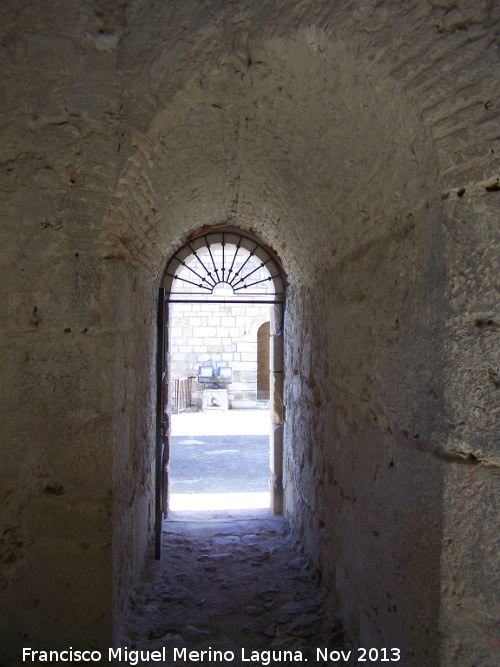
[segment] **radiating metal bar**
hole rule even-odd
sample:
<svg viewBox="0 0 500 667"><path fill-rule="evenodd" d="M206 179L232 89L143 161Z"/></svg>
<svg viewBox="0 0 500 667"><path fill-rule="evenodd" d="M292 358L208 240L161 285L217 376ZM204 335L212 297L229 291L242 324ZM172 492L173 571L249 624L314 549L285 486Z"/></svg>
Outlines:
<svg viewBox="0 0 500 667"><path fill-rule="evenodd" d="M222 282L225 282L225 276L224 278L225 268L225 236L223 232L222 235Z"/></svg>
<svg viewBox="0 0 500 667"><path fill-rule="evenodd" d="M206 277L202 276L187 264L185 262L180 260L177 256L173 256L182 266L186 268L197 276L200 280L209 282L208 281Z"/></svg>
<svg viewBox="0 0 500 667"><path fill-rule="evenodd" d="M197 260L202 266L206 273L210 278L211 281L213 281L213 287L217 284L212 277L211 273L202 261L195 250L193 248L189 242L188 246L192 252L192 253Z"/></svg>
<svg viewBox="0 0 500 667"><path fill-rule="evenodd" d="M243 264L240 268L235 274L234 279L229 283L232 287L233 285L233 280L238 277L241 273L248 262L254 255L255 252L259 246L257 244L254 249L249 255Z"/></svg>
<svg viewBox="0 0 500 667"><path fill-rule="evenodd" d="M228 272L228 275L229 277L232 272L233 268L236 258L236 257L241 246L241 242L243 237L240 235L239 239L238 244L236 247L236 251L233 258L231 265L231 266Z"/></svg>
<svg viewBox="0 0 500 667"><path fill-rule="evenodd" d="M202 289L205 289L212 293L212 288L202 285L193 282L178 276L174 276L175 280L177 280L191 284Z"/></svg>
<svg viewBox="0 0 500 667"><path fill-rule="evenodd" d="M206 245L210 255L215 272L216 273L218 282L220 282L220 278L218 272L214 259L212 255L211 249L207 239L205 236L205 239Z"/></svg>
<svg viewBox="0 0 500 667"><path fill-rule="evenodd" d="M261 265L257 267L242 278L234 285L236 285L250 277L252 274L264 267L265 267L266 264L272 260L272 258L270 258L264 263L261 262ZM235 286L233 286L234 290Z"/></svg>
<svg viewBox="0 0 500 667"><path fill-rule="evenodd" d="M234 291L238 291L244 289L246 289L255 285L260 284L260 283L269 281L279 276L270 276L268 277L254 282L247 285L243 285L242 287L233 287Z"/></svg>

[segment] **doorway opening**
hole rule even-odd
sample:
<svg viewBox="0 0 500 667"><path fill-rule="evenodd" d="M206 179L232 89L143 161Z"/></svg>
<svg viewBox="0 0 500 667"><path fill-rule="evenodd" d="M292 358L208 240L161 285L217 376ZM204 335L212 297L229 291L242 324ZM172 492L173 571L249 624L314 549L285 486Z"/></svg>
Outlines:
<svg viewBox="0 0 500 667"><path fill-rule="evenodd" d="M169 510L199 512L269 508L269 438L270 422L269 399L258 398L258 333L265 319L269 338L270 305L247 303L172 303L169 309L169 339L170 385L180 389L172 395L169 468ZM270 374L268 355L267 362L267 382Z"/></svg>
<svg viewBox="0 0 500 667"><path fill-rule="evenodd" d="M192 236L172 257L166 268L159 299L158 358L157 463L157 527L168 512L172 481L168 462L186 472L188 447L198 448L198 456L194 455L191 484L198 481L200 491L208 486L208 467L200 463L201 442L196 432L195 422L217 424L217 439L226 435L244 437L264 436L269 441L267 475L270 492L269 505L274 513L281 514L283 509L282 465L283 325L286 281L278 257L251 233L224 225ZM248 466L245 456L257 455L257 447L245 450L241 441L241 452L236 446L211 448L205 442L205 459L232 454L233 474L232 486L241 486L242 475ZM261 411L270 407L267 420L267 435L255 432L257 417L243 419L247 410ZM220 431L231 427L231 422L238 425L239 433L229 434ZM179 460L173 453L177 445L182 456ZM186 424L181 428L178 424L183 418Z"/></svg>

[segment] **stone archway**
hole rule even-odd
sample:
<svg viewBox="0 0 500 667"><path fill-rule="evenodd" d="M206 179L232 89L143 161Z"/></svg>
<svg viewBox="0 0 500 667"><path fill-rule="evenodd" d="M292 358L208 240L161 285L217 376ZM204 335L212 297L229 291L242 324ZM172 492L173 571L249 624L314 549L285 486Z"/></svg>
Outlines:
<svg viewBox="0 0 500 667"><path fill-rule="evenodd" d="M255 235L230 225L221 224L211 230L205 228L194 234L174 253L168 262L162 282L166 297L166 306L181 303L265 304L273 309L275 323L272 332L267 322L267 396L271 402L270 457L270 506L274 514L283 513L283 399L284 377L283 316L285 305L286 278L278 256ZM169 435L166 434L166 455L157 450L157 461L162 470L157 470L156 509L158 519L167 512L168 489L164 488L168 481ZM157 415L157 433L161 430L160 424L170 424L170 400L165 403L165 416ZM167 347L167 354L163 357L168 358L168 347L170 335L161 338ZM270 347L269 335L274 339L280 339L280 343ZM163 319L168 328L169 318L167 313ZM159 384L158 391L170 393ZM220 291L219 286L225 286L226 290Z"/></svg>

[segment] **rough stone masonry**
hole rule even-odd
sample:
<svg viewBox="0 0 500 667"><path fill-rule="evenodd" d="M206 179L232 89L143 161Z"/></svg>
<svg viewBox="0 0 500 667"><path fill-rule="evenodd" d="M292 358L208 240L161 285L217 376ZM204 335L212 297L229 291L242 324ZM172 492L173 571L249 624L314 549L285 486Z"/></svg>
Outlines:
<svg viewBox="0 0 500 667"><path fill-rule="evenodd" d="M154 478L156 299L165 268L173 253L197 230L227 224L253 233L279 256L288 280L284 336L284 401L283 456L285 515L326 585L339 600L339 613L353 647L400 646L405 666L495 665L500 658L499 541L499 296L499 4L493 0L301 0L188 0L159 3L152 0L55 0L48 2L3 1L0 6L1 123L0 128L1 426L0 661L17 666L22 648L61 650L69 646L106 651L122 636L127 599L151 553L154 512Z"/></svg>

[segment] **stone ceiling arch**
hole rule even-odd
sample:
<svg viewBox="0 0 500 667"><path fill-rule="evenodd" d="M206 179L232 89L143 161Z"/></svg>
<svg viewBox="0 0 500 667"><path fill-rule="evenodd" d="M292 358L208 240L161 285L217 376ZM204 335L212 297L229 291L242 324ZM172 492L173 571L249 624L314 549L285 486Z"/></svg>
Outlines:
<svg viewBox="0 0 500 667"><path fill-rule="evenodd" d="M177 94L196 76L205 77L226 67L244 75L251 68L266 62L266 46L281 39L293 42L304 38L319 55L325 54L333 44L346 43L356 59L373 65L383 78L397 82L415 106L419 108L434 137L443 179L443 194L456 191L465 186L484 194L481 188L498 178L498 113L499 68L498 39L500 19L498 3L467 0L411 3L347 2L325 3L319 0L308 0L299 4L290 0L256 3L251 0L215 7L210 3L187 2L178 7L131 2L128 8L128 29L120 44L119 71L128 83L123 105L145 131L158 109L166 108ZM471 158L478 170L472 179L468 169Z"/></svg>
<svg viewBox="0 0 500 667"><path fill-rule="evenodd" d="M303 31L294 39L278 38L262 43L258 62L243 73L230 65L193 77L165 108L156 114L146 133L134 135L135 151L127 160L106 225L117 248L151 267L154 263L156 277L164 270L163 261L183 239L199 227L227 221L243 229L251 229L278 253L292 284L297 280L314 282L317 272L326 270L375 240L399 234L408 226L428 225L428 207L440 200L434 145L421 118L403 90L379 68L361 58L342 43L329 41L323 33Z"/></svg>

